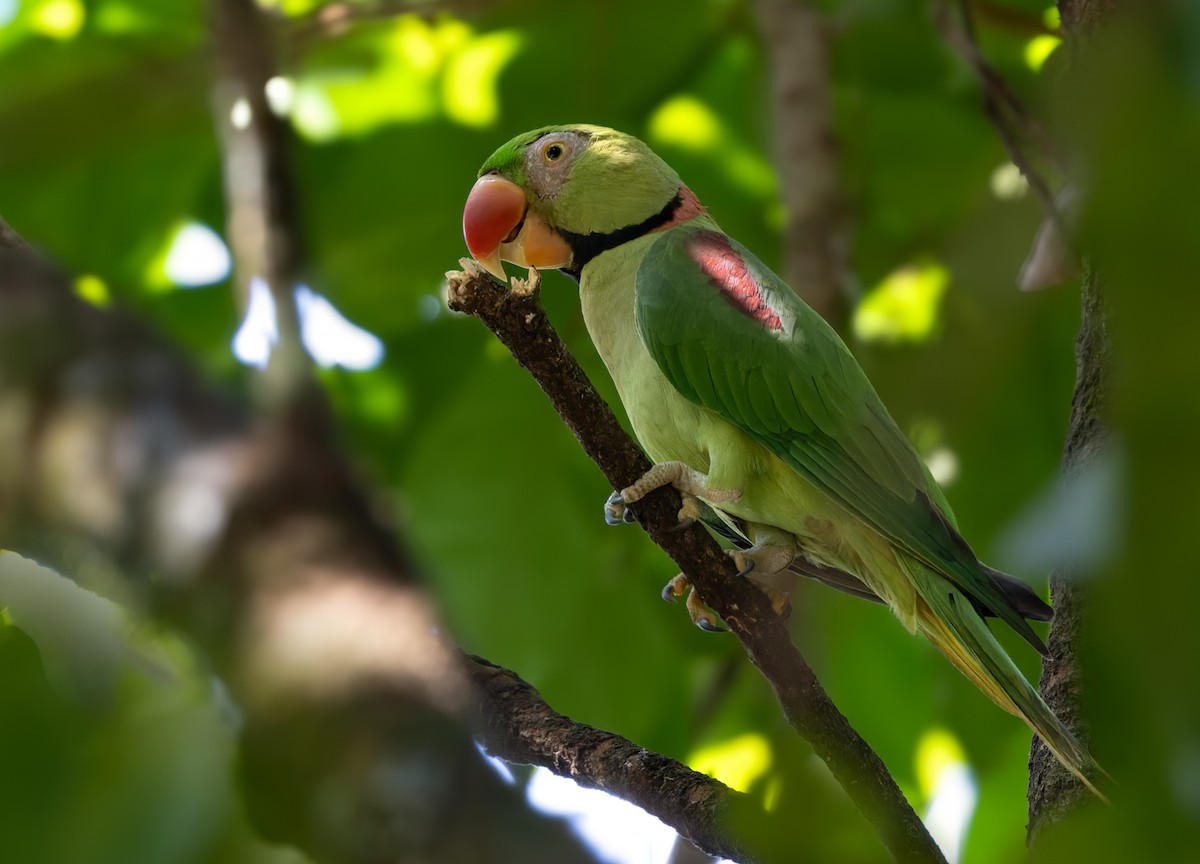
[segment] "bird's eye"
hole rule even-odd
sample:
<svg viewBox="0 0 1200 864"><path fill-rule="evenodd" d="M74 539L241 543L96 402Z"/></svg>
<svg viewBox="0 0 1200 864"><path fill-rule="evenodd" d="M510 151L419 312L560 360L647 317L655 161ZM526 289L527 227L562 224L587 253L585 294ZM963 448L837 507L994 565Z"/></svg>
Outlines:
<svg viewBox="0 0 1200 864"><path fill-rule="evenodd" d="M552 162L557 161L565 154L565 149L561 143L551 143L544 149L543 154L545 159Z"/></svg>

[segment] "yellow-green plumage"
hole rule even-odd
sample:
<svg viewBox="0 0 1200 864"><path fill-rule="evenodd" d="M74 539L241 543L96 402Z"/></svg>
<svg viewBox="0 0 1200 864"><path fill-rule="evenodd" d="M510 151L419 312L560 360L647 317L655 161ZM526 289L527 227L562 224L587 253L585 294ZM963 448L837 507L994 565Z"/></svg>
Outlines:
<svg viewBox="0 0 1200 864"><path fill-rule="evenodd" d="M637 140L600 127L562 127L572 134L574 165L529 196L529 206L571 238L581 260L574 263L587 328L615 383L638 440L655 463L678 461L706 476L707 489L740 492L735 498L709 501L753 542L775 544L781 537L813 563L851 573L891 608L910 631L923 633L996 704L1026 721L1067 767L1089 784L1102 772L1007 656L980 615L995 614L1041 649L1024 616L1042 617L1044 606L1029 590L982 564L958 534L945 498L885 409L842 341L797 295L747 251L725 236L669 167ZM530 147L554 133L553 126L507 144L484 168L516 179L541 170ZM618 233L627 226L648 226L644 232Z"/></svg>

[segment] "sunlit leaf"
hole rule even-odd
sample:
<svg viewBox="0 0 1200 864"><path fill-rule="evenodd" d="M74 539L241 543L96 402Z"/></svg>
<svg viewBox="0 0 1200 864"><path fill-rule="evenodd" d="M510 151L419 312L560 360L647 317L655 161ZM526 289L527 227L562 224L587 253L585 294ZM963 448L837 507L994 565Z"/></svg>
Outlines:
<svg viewBox="0 0 1200 864"><path fill-rule="evenodd" d="M121 35L152 31L155 22L135 5L118 0L106 0L96 7L92 19L96 28L103 32Z"/></svg>
<svg viewBox="0 0 1200 864"><path fill-rule="evenodd" d="M695 770L713 777L736 790L746 792L772 765L772 756L769 742L761 735L748 733L729 740L708 745L695 751L689 758L688 763Z"/></svg>
<svg viewBox="0 0 1200 864"><path fill-rule="evenodd" d="M1032 71L1039 71L1061 43L1061 38L1049 35L1038 35L1027 43L1024 54L1026 63Z"/></svg>
<svg viewBox="0 0 1200 864"><path fill-rule="evenodd" d="M864 341L879 341L894 343L905 341L918 342L927 339L932 333L936 325L939 305L949 283L949 272L936 262L904 267L893 272L865 296L855 311L853 321L855 335Z"/></svg>
<svg viewBox="0 0 1200 864"><path fill-rule="evenodd" d="M294 115L298 128L312 140L324 141L339 135L365 135L381 125L392 123L418 123L443 114L455 122L470 126L488 126L495 122L501 109L497 88L500 73L520 49L524 38L517 31L499 31L478 35L464 22L450 16L439 16L433 23L418 15L400 15L383 30L362 37L362 46L372 57L372 63L323 63L300 77Z"/></svg>
<svg viewBox="0 0 1200 864"><path fill-rule="evenodd" d="M76 294L93 305L101 307L107 306L111 301L111 293L106 283L101 279L93 274L86 274L78 277L74 285Z"/></svg>
<svg viewBox="0 0 1200 864"><path fill-rule="evenodd" d="M518 32L500 31L476 38L455 53L449 61L444 78L443 95L446 113L452 119L467 126L489 126L495 123L500 113L500 103L497 86L499 76L505 66L521 47L522 39Z"/></svg>
<svg viewBox="0 0 1200 864"><path fill-rule="evenodd" d="M757 195L772 194L776 185L775 173L763 154L752 149L727 132L720 120L710 107L693 96L681 95L672 98L655 110L648 123L648 136L651 143L667 145L688 152L700 154L710 153L719 157L715 162L733 182L748 192Z"/></svg>
<svg viewBox="0 0 1200 864"><path fill-rule="evenodd" d="M720 120L706 104L691 96L679 95L664 103L655 110L648 123L648 134L652 141L689 150L707 151L719 146L723 137L723 132Z"/></svg>
<svg viewBox="0 0 1200 864"><path fill-rule="evenodd" d="M43 35L59 40L69 40L74 38L83 27L86 16L86 10L81 0L43 0L34 7L30 20L30 27Z"/></svg>

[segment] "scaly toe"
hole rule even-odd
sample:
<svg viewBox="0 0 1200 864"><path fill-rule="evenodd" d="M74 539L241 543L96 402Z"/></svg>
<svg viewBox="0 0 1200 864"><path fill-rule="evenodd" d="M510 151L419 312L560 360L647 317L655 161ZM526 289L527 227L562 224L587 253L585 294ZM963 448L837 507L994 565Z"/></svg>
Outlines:
<svg viewBox="0 0 1200 864"><path fill-rule="evenodd" d="M669 581L662 590L661 595L663 599L668 602L674 603L686 590L690 586L690 582L684 574L680 573Z"/></svg>
<svg viewBox="0 0 1200 864"><path fill-rule="evenodd" d="M783 621L789 620L793 610L792 603L788 594L765 585L760 585L760 587L768 597L771 603L772 608Z"/></svg>
<svg viewBox="0 0 1200 864"><path fill-rule="evenodd" d="M704 605L694 587L689 594L686 603L689 616L695 625L706 632L725 632L726 628L718 623L715 614Z"/></svg>
<svg viewBox="0 0 1200 864"><path fill-rule="evenodd" d="M737 577L744 577L754 571L756 564L754 559L746 556L742 550L730 549L725 552L731 558L738 570Z"/></svg>
<svg viewBox="0 0 1200 864"><path fill-rule="evenodd" d="M677 515L678 523L668 530L676 532L685 530L700 520L703 514L697 498L693 495L681 492L682 505Z"/></svg>

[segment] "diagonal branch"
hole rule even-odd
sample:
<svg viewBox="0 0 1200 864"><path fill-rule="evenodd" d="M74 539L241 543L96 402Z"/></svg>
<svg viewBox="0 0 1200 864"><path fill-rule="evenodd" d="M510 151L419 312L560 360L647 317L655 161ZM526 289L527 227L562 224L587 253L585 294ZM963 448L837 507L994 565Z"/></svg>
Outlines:
<svg viewBox="0 0 1200 864"><path fill-rule="evenodd" d="M468 673L477 686L479 716L476 731L488 753L514 763L539 765L588 787L602 789L647 810L707 853L744 862L772 860L764 839L780 829L748 795L733 791L718 781L659 754L648 751L615 734L578 723L554 711L529 684L510 671L474 656L466 658ZM818 825L809 825L809 830L820 830Z"/></svg>
<svg viewBox="0 0 1200 864"><path fill-rule="evenodd" d="M882 762L831 701L808 664L791 643L790 634L765 595L745 579L737 579L733 565L710 536L697 525L685 531L673 530L681 502L675 489L664 487L639 502L635 509L648 534L686 573L704 601L720 614L774 690L787 719L826 764L899 862L944 862L943 856ZM610 408L598 395L549 322L534 290L510 290L465 258L466 273L448 272L451 308L477 316L535 378L569 428L615 490L631 485L651 467L650 462L620 425Z"/></svg>

